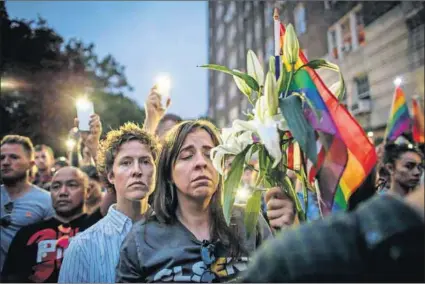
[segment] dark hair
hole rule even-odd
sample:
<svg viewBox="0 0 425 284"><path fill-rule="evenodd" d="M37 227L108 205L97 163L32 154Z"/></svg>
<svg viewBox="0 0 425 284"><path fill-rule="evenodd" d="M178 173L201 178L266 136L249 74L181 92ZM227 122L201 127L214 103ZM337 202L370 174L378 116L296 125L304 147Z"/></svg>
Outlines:
<svg viewBox="0 0 425 284"><path fill-rule="evenodd" d="M18 144L22 146L30 158L31 159L35 158L34 157L34 147L32 142L29 137L17 135L5 135L1 141L1 146L5 145L6 144Z"/></svg>
<svg viewBox="0 0 425 284"><path fill-rule="evenodd" d="M53 160L54 158L54 153L51 147L48 146L44 144L38 144L40 145L36 145L34 149L35 152L39 152L43 150L47 151L50 156L51 156Z"/></svg>
<svg viewBox="0 0 425 284"><path fill-rule="evenodd" d="M170 120L175 122L178 123L182 122L184 120L179 116L174 114L168 113L166 114L162 117L162 118L159 123L160 123L160 124Z"/></svg>
<svg viewBox="0 0 425 284"><path fill-rule="evenodd" d="M418 154L423 160L423 156L421 152L421 151L411 144L401 144L389 143L385 145L385 147L383 161L384 165L389 163L394 165L397 159L398 160L404 153L408 152L412 152Z"/></svg>
<svg viewBox="0 0 425 284"><path fill-rule="evenodd" d="M150 150L154 159L156 159L158 152L158 141L150 134L143 130L137 125L129 121L116 130L112 130L108 132L105 140L101 141L97 155L97 168L101 177L109 189L115 190L113 186L108 179L108 175L112 170L113 164L117 154L122 144L131 141L136 140L149 147Z"/></svg>
<svg viewBox="0 0 425 284"><path fill-rule="evenodd" d="M214 144L219 146L220 142L219 133L213 124L207 121L199 120L194 121L185 121L173 127L168 134L163 144L158 163L155 189L154 194L153 208L157 218L160 222L170 224L177 221L176 212L178 203L177 196L177 190L172 179L172 169L174 166L178 155L187 135L198 129L202 129L208 132ZM221 175L219 185L210 202L210 211L212 223L211 226L212 240L220 239L224 243L228 243L230 254L235 257L241 252L240 242L235 231L226 224L223 213L221 201L222 196L223 182Z"/></svg>
<svg viewBox="0 0 425 284"><path fill-rule="evenodd" d="M101 182L100 177L97 170L95 166L91 165L88 165L80 167L81 171L83 171L89 178L98 181L96 182Z"/></svg>
<svg viewBox="0 0 425 284"><path fill-rule="evenodd" d="M58 165L62 167L65 167L70 166L70 165L66 158L62 156L60 157L59 157L56 159L54 164L56 165L54 166Z"/></svg>

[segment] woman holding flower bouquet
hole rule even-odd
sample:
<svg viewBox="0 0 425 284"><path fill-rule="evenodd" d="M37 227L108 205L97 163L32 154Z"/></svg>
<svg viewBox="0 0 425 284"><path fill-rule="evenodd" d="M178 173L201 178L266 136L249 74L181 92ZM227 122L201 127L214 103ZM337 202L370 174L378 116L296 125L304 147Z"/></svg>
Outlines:
<svg viewBox="0 0 425 284"><path fill-rule="evenodd" d="M123 244L119 263L117 267L117 282L219 282L233 279L246 268L249 256L264 240L272 237L270 228L260 213L254 232L247 234L244 224L244 211L239 207L234 207L230 225L227 225L223 213L221 197L222 193L222 178L214 167L210 157L210 150L220 144L219 134L214 126L206 121L185 121L174 127L166 137L158 162L155 197L153 205L155 213L146 221L135 224Z"/></svg>

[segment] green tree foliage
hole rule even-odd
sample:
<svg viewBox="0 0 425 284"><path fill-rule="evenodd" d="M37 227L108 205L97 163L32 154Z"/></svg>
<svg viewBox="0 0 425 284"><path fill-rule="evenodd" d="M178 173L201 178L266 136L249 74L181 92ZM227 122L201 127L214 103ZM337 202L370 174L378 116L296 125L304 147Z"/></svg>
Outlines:
<svg viewBox="0 0 425 284"><path fill-rule="evenodd" d="M145 116L144 110L139 107L135 101L124 96L125 91L132 91L132 87L128 83L125 74L125 68L111 55L101 58L95 53L93 44L86 44L76 39L71 39L67 42L51 28L47 24L41 17L36 21L10 19L5 8L4 2L0 2L1 32L1 78L2 82L0 112L0 137L10 133L29 136L35 144L42 143L51 145L56 151L63 152L65 139L69 130L73 125L73 119L76 115L75 104L75 99L84 94L95 103L95 111L101 116L104 132L117 127L127 121L142 123ZM6 82L14 82L13 86L7 85Z"/></svg>

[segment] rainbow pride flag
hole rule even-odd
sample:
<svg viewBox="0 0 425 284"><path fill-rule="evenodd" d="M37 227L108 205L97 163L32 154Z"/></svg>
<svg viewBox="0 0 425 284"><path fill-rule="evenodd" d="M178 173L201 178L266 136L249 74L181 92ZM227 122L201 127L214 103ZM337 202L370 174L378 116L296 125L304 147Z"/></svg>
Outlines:
<svg viewBox="0 0 425 284"><path fill-rule="evenodd" d="M425 124L424 112L417 98L413 98L412 103L413 128L412 130L413 134L413 139L415 143L425 143L425 136L424 132Z"/></svg>
<svg viewBox="0 0 425 284"><path fill-rule="evenodd" d="M387 125L385 137L386 137L387 141L393 141L397 139L401 135L406 132L410 132L411 123L411 119L409 113L409 111L403 90L397 85L394 95L391 109L388 123Z"/></svg>
<svg viewBox="0 0 425 284"><path fill-rule="evenodd" d="M316 145L318 158L315 165L309 159L307 163L307 172L308 178L312 184L316 178L319 186L318 194L320 210L324 216L335 210L347 208L347 203L350 196L364 181L376 164L377 156L373 146L362 128L346 109L329 90L315 71L309 67L298 71L290 88L290 92L303 92L311 101L315 109L319 111L322 117L318 120L307 106L304 111L306 117L317 133ZM298 60L295 67L298 68L308 62L301 49ZM282 50L285 31L284 25L280 22L280 50ZM275 54L277 60L281 60L280 55ZM289 66L285 64L288 71Z"/></svg>

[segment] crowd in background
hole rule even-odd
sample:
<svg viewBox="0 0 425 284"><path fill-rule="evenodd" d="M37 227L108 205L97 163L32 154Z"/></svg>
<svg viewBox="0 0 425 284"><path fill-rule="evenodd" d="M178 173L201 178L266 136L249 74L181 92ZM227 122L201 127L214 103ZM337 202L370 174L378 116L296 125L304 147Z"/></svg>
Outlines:
<svg viewBox="0 0 425 284"><path fill-rule="evenodd" d="M129 122L116 129L109 131L104 139L100 139L102 131L101 118L96 114L91 117L89 133L78 131L78 119L70 133L79 141L66 157L56 157L48 142L34 147L30 138L12 134L1 139L1 247L0 256L1 282L62 282L66 283L95 282L211 282L237 280L249 282L320 281L424 281L424 201L424 151L407 140L379 144L376 148L380 161L361 187L350 197L348 213L336 213L322 221L317 203L318 196L311 192L307 210L308 223L299 225L296 217L294 202L278 188L269 189L263 197L262 210L254 233L247 234L244 224L244 196L237 196L235 209L229 227L224 220L221 197L224 180L211 164L210 151L220 143L219 130L209 121L187 121L176 115L166 113L166 107L162 107L156 89L152 88L146 103L146 118L142 127ZM244 170L242 184L248 191L254 182L256 160ZM302 191L294 173L289 173L301 199ZM227 169L232 161L230 156L226 163Z"/></svg>

